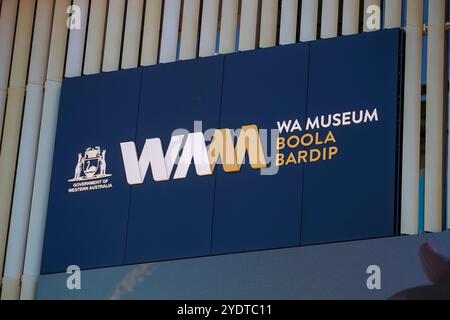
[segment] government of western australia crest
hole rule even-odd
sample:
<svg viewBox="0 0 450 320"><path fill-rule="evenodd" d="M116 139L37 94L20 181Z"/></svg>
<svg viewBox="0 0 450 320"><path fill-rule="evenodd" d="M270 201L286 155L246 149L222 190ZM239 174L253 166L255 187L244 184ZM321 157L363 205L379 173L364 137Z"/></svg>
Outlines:
<svg viewBox="0 0 450 320"><path fill-rule="evenodd" d="M88 191L111 188L113 184L109 183L109 179L112 175L107 173L106 151L97 146L96 148L89 147L82 153L78 153L78 160L75 167L74 173L74 177L67 181L73 184L72 188L69 188L69 192L77 192Z"/></svg>

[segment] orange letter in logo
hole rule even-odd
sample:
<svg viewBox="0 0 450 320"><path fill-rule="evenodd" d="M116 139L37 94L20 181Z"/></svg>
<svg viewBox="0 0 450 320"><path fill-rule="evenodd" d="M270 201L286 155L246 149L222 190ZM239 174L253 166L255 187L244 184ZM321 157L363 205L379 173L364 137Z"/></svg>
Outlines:
<svg viewBox="0 0 450 320"><path fill-rule="evenodd" d="M219 157L219 155L223 163L224 172L239 172L244 161L246 152L249 158L250 166L254 169L262 169L267 167L267 163L264 154L263 146L261 140L258 129L256 125L242 126L235 148L232 135L230 129L226 129L216 130L211 143L209 147L208 154L212 172L215 168Z"/></svg>

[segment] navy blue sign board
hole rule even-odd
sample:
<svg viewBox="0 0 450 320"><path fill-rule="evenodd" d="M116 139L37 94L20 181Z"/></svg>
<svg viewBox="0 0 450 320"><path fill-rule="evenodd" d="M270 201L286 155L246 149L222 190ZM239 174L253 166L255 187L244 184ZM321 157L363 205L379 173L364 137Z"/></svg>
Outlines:
<svg viewBox="0 0 450 320"><path fill-rule="evenodd" d="M62 91L41 273L64 272L70 264L86 269L194 257L398 235L398 203L400 156L401 83L403 34L400 30L384 31L212 57L64 80ZM153 168L149 168L142 184L130 185L127 180L121 143L134 141L138 157L142 153L147 139L159 138L164 152L170 147L173 130L185 127L190 133L223 128L237 129L250 125L269 130L268 136L281 135L275 139L278 154L276 174L265 174L244 163L239 172L227 173L219 163L212 175L199 176L193 164L185 178L157 182L152 177ZM301 139L303 143L299 149L294 144ZM202 121L201 128L196 127L195 121ZM267 157L273 151L266 147Z"/></svg>

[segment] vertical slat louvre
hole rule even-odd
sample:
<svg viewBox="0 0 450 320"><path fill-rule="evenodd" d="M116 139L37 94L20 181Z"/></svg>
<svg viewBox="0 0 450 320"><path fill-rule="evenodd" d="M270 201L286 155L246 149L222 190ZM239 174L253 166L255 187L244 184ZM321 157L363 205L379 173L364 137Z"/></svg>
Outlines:
<svg viewBox="0 0 450 320"><path fill-rule="evenodd" d="M109 0L109 5L108 10L106 31L104 47L103 58L103 62L102 71L107 72L111 71L115 71L119 69L121 52L122 42L122 33L123 23L125 11L125 0Z"/></svg>
<svg viewBox="0 0 450 320"><path fill-rule="evenodd" d="M201 27L200 37L199 54L200 57L205 57L214 55L216 50L217 26L218 22L219 0L212 0L208 1L203 1Z"/></svg>
<svg viewBox="0 0 450 320"><path fill-rule="evenodd" d="M32 34L36 0L20 0L17 22L17 31L15 34L10 80L9 84L4 128L0 153L0 257L0 274L3 274L3 270L9 222L17 156L24 103L25 87L27 79Z"/></svg>
<svg viewBox="0 0 450 320"><path fill-rule="evenodd" d="M145 16L143 30L143 34L141 56L141 66L147 66L156 64L158 60L158 55L160 32L160 27L162 12L162 0L152 0L146 2L145 11Z"/></svg>
<svg viewBox="0 0 450 320"><path fill-rule="evenodd" d="M3 129L3 123L4 111L6 103L6 99L7 95L6 90L0 90L0 140L1 142L1 138Z"/></svg>
<svg viewBox="0 0 450 320"><path fill-rule="evenodd" d="M176 60L179 29L179 20L181 5L181 0L165 0L164 6L163 21L161 41L160 55L159 59L160 63L165 63L177 61Z"/></svg>
<svg viewBox="0 0 450 320"><path fill-rule="evenodd" d="M85 46L87 24L89 8L89 0L74 0L73 5L79 6L81 11L80 22L80 29L71 29L70 31L66 64L65 76L69 78L74 77L80 76L82 73L84 52Z"/></svg>
<svg viewBox="0 0 450 320"><path fill-rule="evenodd" d="M197 55L197 50L198 30L199 20L200 0L184 0L183 11L182 26L181 30L180 51L180 60L194 59Z"/></svg>
<svg viewBox="0 0 450 320"><path fill-rule="evenodd" d="M385 0L384 2L385 20L384 27L389 29L390 28L400 28L402 25L402 0Z"/></svg>
<svg viewBox="0 0 450 320"><path fill-rule="evenodd" d="M297 31L298 4L298 0L282 0L280 24L280 34L279 39L280 45L283 45L295 43L296 39Z"/></svg>
<svg viewBox="0 0 450 320"><path fill-rule="evenodd" d="M318 6L318 0L303 0L302 3L301 24L300 29L300 41L304 42L307 41L316 40L317 36L317 28Z"/></svg>
<svg viewBox="0 0 450 320"><path fill-rule="evenodd" d="M2 12L0 18L0 142L3 128L3 120L6 102L6 93L8 85L8 81L10 72L11 62L16 21L18 6L18 0L10 0L2 2L1 8Z"/></svg>
<svg viewBox="0 0 450 320"><path fill-rule="evenodd" d="M1 298L9 300L18 299L20 291L20 278L22 274L24 254L28 227L29 211L30 207L38 140L43 98L43 85L45 80L47 68L50 37L54 0L38 0L32 45L24 112L15 183L5 263L5 268Z"/></svg>
<svg viewBox="0 0 450 320"><path fill-rule="evenodd" d="M121 68L124 69L136 68L138 66L140 46L141 39L142 21L143 12L144 4L144 0L128 0L126 14L126 20L125 25L123 47Z"/></svg>
<svg viewBox="0 0 450 320"><path fill-rule="evenodd" d="M342 31L342 35L348 35L357 34L359 30L359 18L360 0L344 0L343 5Z"/></svg>
<svg viewBox="0 0 450 320"><path fill-rule="evenodd" d="M38 148L30 214L21 289L21 299L33 299L35 295L36 286L40 270L48 198L49 194L54 145L56 130L61 85L65 61L67 38L68 30L66 27L66 7L71 4L71 0L55 0L55 6L50 43L49 61L46 79Z"/></svg>
<svg viewBox="0 0 450 320"><path fill-rule="evenodd" d="M409 0L407 8L406 42L405 57L404 111L403 128L403 146L401 208L401 233L413 235L419 233L419 181L420 159L420 132L421 110L421 92L422 60L422 42L423 4L423 0Z"/></svg>
<svg viewBox="0 0 450 320"><path fill-rule="evenodd" d="M321 29L321 38L325 39L326 38L331 38L337 36L338 26L339 2L335 0L323 0L322 5Z"/></svg>
<svg viewBox="0 0 450 320"><path fill-rule="evenodd" d="M236 35L237 27L238 9L239 1L237 0L222 1L222 9L220 30L219 53L223 54L230 53L236 51Z"/></svg>
<svg viewBox="0 0 450 320"><path fill-rule="evenodd" d="M278 0L262 0L261 17L260 37L259 46L262 48L271 47L276 45L278 20Z"/></svg>
<svg viewBox="0 0 450 320"><path fill-rule="evenodd" d="M444 173L443 169L444 163L444 71L445 18L446 12L445 0L430 0L428 7L428 31L427 60L427 88L426 121L425 168L425 222L424 227L426 232L439 232L443 230L443 179Z"/></svg>
<svg viewBox="0 0 450 320"><path fill-rule="evenodd" d="M105 30L106 19L108 0L95 0L91 2L91 6L89 16L89 22L87 34L85 58L83 73L88 75L93 74L100 73L102 60Z"/></svg>
<svg viewBox="0 0 450 320"><path fill-rule="evenodd" d="M447 138L447 175L446 179L447 183L447 189L446 187L447 193L446 201L447 205L447 212L446 216L447 226L446 226L449 231L450 229L450 187L448 187L450 184L450 136L448 133ZM450 133L450 87L449 85L447 98L448 100L448 105L449 109L447 109L448 116L447 117L447 132ZM450 63L448 60L446 63ZM447 58L448 59L448 55Z"/></svg>
<svg viewBox="0 0 450 320"><path fill-rule="evenodd" d="M256 46L256 35L258 16L258 0L247 0L241 2L241 11L239 39L239 50L242 51L253 50Z"/></svg>
<svg viewBox="0 0 450 320"><path fill-rule="evenodd" d="M51 34L49 56L49 62L47 66L47 76L46 80L54 82L61 83L63 78L66 56L67 36L69 31L66 27L66 20L67 16L65 10L70 4L72 0L55 0L55 7Z"/></svg>

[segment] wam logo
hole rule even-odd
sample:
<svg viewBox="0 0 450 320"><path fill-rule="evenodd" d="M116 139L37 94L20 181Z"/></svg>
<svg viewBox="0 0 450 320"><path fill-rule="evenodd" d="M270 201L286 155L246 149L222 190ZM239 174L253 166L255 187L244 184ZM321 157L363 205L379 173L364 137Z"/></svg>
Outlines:
<svg viewBox="0 0 450 320"><path fill-rule="evenodd" d="M78 160L75 169L74 178L67 181L73 183L73 187L68 190L70 192L78 192L102 189L107 189L112 187L112 184L110 183L108 178L112 176L111 174L107 174L106 151L97 146L94 148L90 147L85 150L84 155L81 153L78 154Z"/></svg>

